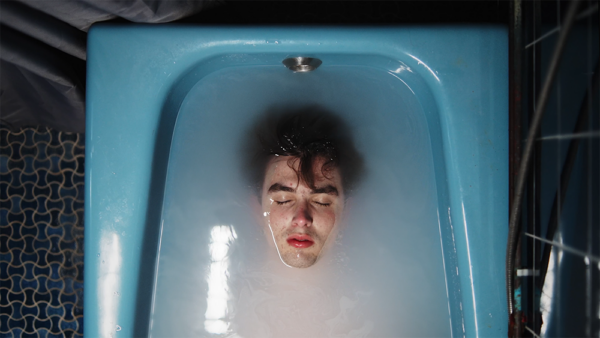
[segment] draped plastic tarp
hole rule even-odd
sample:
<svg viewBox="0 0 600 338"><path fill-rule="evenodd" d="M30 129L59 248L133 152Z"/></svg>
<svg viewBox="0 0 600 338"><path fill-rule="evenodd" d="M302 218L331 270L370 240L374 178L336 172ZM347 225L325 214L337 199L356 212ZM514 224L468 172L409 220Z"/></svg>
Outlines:
<svg viewBox="0 0 600 338"><path fill-rule="evenodd" d="M205 1L153 0L105 0L101 1L87 0L65 0L53 1L22 0L18 1L0 1L0 122L14 129L26 126L46 126L62 131L85 132L85 69L87 32L92 24L121 18L132 22L145 23L160 23L174 21L198 12L209 4Z"/></svg>

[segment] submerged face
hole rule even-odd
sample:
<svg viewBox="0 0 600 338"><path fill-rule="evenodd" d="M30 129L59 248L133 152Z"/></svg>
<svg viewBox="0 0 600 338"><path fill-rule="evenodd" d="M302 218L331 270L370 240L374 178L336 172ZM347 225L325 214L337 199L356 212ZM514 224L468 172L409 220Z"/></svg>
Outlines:
<svg viewBox="0 0 600 338"><path fill-rule="evenodd" d="M313 164L313 170L315 178L315 190L311 189L302 181L298 182L298 177L296 173L299 164L297 159L286 156L279 156L271 159L267 166L262 192L261 204L267 230L272 236L281 259L289 266L299 268L305 268L314 264L321 253L328 239L339 222L344 206L344 196L339 169L334 167L325 172L325 177L321 171L325 158L316 158ZM292 160L290 168L289 160Z"/></svg>

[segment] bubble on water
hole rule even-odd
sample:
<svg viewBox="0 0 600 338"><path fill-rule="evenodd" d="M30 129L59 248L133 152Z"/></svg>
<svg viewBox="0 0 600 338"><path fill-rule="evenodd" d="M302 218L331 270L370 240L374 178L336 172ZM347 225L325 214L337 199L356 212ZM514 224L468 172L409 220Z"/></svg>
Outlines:
<svg viewBox="0 0 600 338"><path fill-rule="evenodd" d="M100 253L99 254L98 252L97 257L100 257Z"/></svg>
<svg viewBox="0 0 600 338"><path fill-rule="evenodd" d="M118 325L116 325L116 331L121 331L122 328Z"/></svg>

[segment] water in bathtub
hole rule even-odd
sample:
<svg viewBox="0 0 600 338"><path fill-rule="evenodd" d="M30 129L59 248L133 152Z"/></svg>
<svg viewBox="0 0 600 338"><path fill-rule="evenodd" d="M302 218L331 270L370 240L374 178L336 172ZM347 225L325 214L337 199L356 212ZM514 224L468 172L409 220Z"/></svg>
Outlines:
<svg viewBox="0 0 600 338"><path fill-rule="evenodd" d="M292 73L284 67L271 66L224 69L202 79L188 94L180 110L174 133L164 200L162 233L150 330L151 337L451 337L451 326L438 219L438 205L432 153L427 122L416 93L394 75L375 68L325 65L310 74ZM252 193L242 177L240 149L248 128L264 111L276 105L295 107L317 105L341 116L351 128L354 142L364 159L366 170L361 183L347 200L342 223L331 245L313 266L302 269L288 267L282 261L257 220L255 207L251 203Z"/></svg>

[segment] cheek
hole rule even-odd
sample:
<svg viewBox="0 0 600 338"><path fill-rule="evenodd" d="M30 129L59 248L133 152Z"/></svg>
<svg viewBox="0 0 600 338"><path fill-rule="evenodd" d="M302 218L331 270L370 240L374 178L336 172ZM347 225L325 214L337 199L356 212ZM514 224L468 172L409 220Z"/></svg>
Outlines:
<svg viewBox="0 0 600 338"><path fill-rule="evenodd" d="M315 215L314 224L318 226L323 232L327 232L328 233L334 226L337 219L337 216L335 211L330 209L328 209L318 213Z"/></svg>
<svg viewBox="0 0 600 338"><path fill-rule="evenodd" d="M270 224L273 229L278 229L283 228L290 222L291 218L291 213L276 207L271 207L267 217Z"/></svg>

